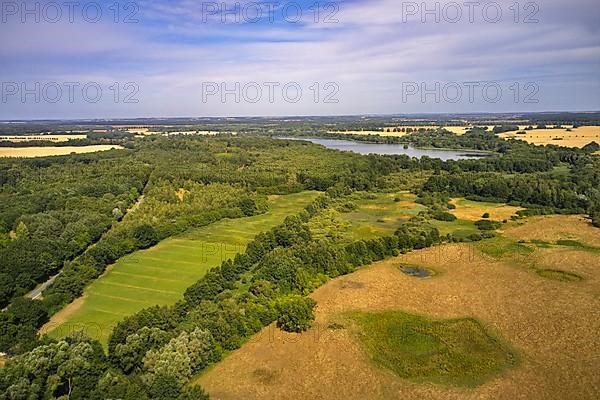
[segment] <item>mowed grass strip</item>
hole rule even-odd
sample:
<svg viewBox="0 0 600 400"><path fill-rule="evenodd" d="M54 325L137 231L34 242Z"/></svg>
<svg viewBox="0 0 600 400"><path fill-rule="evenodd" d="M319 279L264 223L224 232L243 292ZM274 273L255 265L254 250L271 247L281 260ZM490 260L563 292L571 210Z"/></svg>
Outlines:
<svg viewBox="0 0 600 400"><path fill-rule="evenodd" d="M83 330L89 335L106 345L108 337L116 324L124 318L137 312L144 308L156 305L170 305L181 299L185 290L200 278L210 269L244 251L246 246L257 234L268 230L282 222L286 216L296 214L317 197L319 192L305 192L296 194L270 197L271 209L266 214L232 220L223 220L207 226L187 232L183 235L165 240L153 248L131 254L122 258L102 276L91 284L85 292L84 297L57 314L52 319L41 331L53 337L63 337L73 331Z"/></svg>
<svg viewBox="0 0 600 400"><path fill-rule="evenodd" d="M476 387L500 372L518 363L518 355L509 347L493 336L475 319L467 318L440 320L394 311L377 313L353 312L345 314L355 325L354 330L359 340L371 358L377 365L391 370L400 377L420 383L432 383L468 387Z"/></svg>

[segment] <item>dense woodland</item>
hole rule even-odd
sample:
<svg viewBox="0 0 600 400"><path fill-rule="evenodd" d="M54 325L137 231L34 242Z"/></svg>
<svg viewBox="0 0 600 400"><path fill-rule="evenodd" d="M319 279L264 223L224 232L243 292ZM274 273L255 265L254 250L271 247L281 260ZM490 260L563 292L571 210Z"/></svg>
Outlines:
<svg viewBox="0 0 600 400"><path fill-rule="evenodd" d="M505 141L482 129L475 129L461 137L442 130L416 132L400 139L415 146L486 150L496 155L479 159L446 162L425 157L419 160L403 156L366 156L329 150L309 143L242 134L211 137L152 137L127 142L127 149L95 154L25 160L0 160L0 301L7 310L0 315L0 350L14 357L0 371L0 399L68 398L75 399L204 399L203 390L186 385L190 378L241 345L254 334L273 321L289 332L301 332L312 323L314 303L305 296L329 279L349 273L374 261L458 238L440 235L431 220L450 221L448 197L462 196L477 200L492 200L527 206L525 214L586 213L600 226L600 157L593 155L596 145L580 150L554 146L538 147L517 141ZM187 290L181 301L174 306L146 309L122 321L113 331L106 355L100 344L78 333L60 341L37 336L37 329L63 306L82 294L84 288L120 257L182 232L220 220L264 213L269 208L265 195L297 192L308 189L322 191L322 195L298 215L288 216L282 224L257 236L242 254L215 267ZM358 191L396 191L410 188L428 209L403 224L393 235L369 240L348 241L315 235L310 221L327 210L348 208L348 197ZM59 271L56 281L44 291L42 300L27 300L23 295ZM487 220L477 224L481 232L467 240L481 240L493 236L494 226ZM373 136L370 141L387 141L399 139Z"/></svg>

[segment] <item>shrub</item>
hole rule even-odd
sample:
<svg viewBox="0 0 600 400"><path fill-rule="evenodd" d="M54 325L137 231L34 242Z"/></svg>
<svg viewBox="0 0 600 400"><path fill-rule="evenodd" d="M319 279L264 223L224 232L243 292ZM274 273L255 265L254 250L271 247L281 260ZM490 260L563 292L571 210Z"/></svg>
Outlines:
<svg viewBox="0 0 600 400"><path fill-rule="evenodd" d="M278 315L277 320L278 327L287 332L303 332L310 328L315 318L314 309L316 302L310 298L294 295L296 296L290 296L282 300L277 306Z"/></svg>
<svg viewBox="0 0 600 400"><path fill-rule="evenodd" d="M599 212L591 215L592 219L592 225L595 227L600 228L600 212Z"/></svg>
<svg viewBox="0 0 600 400"><path fill-rule="evenodd" d="M133 231L133 236L136 242L136 246L141 249L146 249L151 247L158 243L159 239L158 235L155 230L152 226L147 224L136 226Z"/></svg>
<svg viewBox="0 0 600 400"><path fill-rule="evenodd" d="M487 220L480 220L476 222L475 223L475 224L479 230L486 231L492 231L500 228L501 224L498 222Z"/></svg>
<svg viewBox="0 0 600 400"><path fill-rule="evenodd" d="M432 213L432 217L436 220L441 221L454 222L457 218L457 217L450 213L442 211L436 211Z"/></svg>

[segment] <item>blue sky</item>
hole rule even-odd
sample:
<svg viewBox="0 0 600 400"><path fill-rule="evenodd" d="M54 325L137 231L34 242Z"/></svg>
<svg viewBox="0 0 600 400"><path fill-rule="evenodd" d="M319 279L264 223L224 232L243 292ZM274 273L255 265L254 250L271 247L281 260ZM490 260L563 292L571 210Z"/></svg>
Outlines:
<svg viewBox="0 0 600 400"><path fill-rule="evenodd" d="M569 110L600 110L600 8L596 0L521 2L515 10L515 1L482 1L470 9L462 2L415 2L392 0L351 0L318 3L320 12L315 16L315 0L289 2L237 1L213 3L189 0L118 2L119 14L115 15L114 1L82 1L71 11L59 1L60 19L50 1L27 1L28 15L20 2L1 1L0 38L0 74L1 78L0 119L160 117L193 116L289 115L542 111ZM97 9L102 10L102 16L92 23ZM223 88L230 91L223 99ZM69 85L74 88L70 100Z"/></svg>

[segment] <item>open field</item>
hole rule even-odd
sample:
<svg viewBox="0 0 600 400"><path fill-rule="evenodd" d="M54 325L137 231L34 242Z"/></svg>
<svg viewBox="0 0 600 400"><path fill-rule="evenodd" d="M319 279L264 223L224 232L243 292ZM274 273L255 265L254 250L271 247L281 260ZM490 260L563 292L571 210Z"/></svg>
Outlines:
<svg viewBox="0 0 600 400"><path fill-rule="evenodd" d="M122 146L112 145L91 145L89 146L75 146L53 147L24 147L18 148L4 147L0 147L0 157L25 158L30 158L51 156L68 155L72 153L80 154L111 150L112 149L122 149Z"/></svg>
<svg viewBox="0 0 600 400"><path fill-rule="evenodd" d="M397 229L402 222L407 220L427 208L414 202L416 196L409 193L394 194L396 193L384 193L374 195L369 198L360 199L355 201L359 209L348 213L341 214L343 220L349 223L350 238L353 240L368 239L391 234Z"/></svg>
<svg viewBox="0 0 600 400"><path fill-rule="evenodd" d="M398 194L392 193L356 193L352 199L352 203L356 205L357 209L347 212L332 210L325 210L310 222L311 231L315 237L334 237L338 239L343 239L349 242L364 239L370 239L391 234L404 222L427 208L414 202L416 196L409 193L402 193Z"/></svg>
<svg viewBox="0 0 600 400"><path fill-rule="evenodd" d="M76 300L52 318L50 322L43 327L42 331L53 337L62 337L71 331L84 329L88 334L105 344L112 329L123 318L149 306L173 304L181 298L184 291L211 268L245 250L245 246L259 233L265 231L282 222L286 216L298 213L317 196L317 192L304 192L297 194L271 197L271 210L266 214L233 220L227 219L186 233L180 236L168 239L148 250L137 252L122 258L101 277L92 283L85 292L83 298Z"/></svg>
<svg viewBox="0 0 600 400"><path fill-rule="evenodd" d="M500 221L507 220L514 215L523 208L511 206L500 203L477 202L464 199L451 199L451 204L455 204L456 208L450 212L456 216L456 217L463 220L476 221L481 220L483 215L486 213L490 214L489 220Z"/></svg>
<svg viewBox="0 0 600 400"><path fill-rule="evenodd" d="M30 135L8 136L0 136L0 141L22 142L33 141L44 141L61 142L65 142L71 140L82 139L86 139L88 135L47 135L34 134Z"/></svg>
<svg viewBox="0 0 600 400"><path fill-rule="evenodd" d="M559 249L535 248L527 257L539 257L539 265L562 260L552 261L553 253L539 253L544 250L568 254L566 269L582 276L582 281L567 281L548 279L516 264L514 260L482 253L476 244L450 244L423 250L371 265L352 274L332 280L311 295L317 301L316 322L309 331L298 335L281 332L273 324L196 380L216 399L381 399L557 399L597 399L600 393L600 344L597 334L600 330L600 259L596 253L563 245L573 242L561 242ZM521 363L472 388L435 383L427 379L403 379L392 370L372 361L372 350L358 339L346 319L349 312L374 313L400 312L440 320L473 318L491 335L497 337L517 352ZM512 240L560 240L569 237L591 247L600 237L587 222L576 217L544 217L508 224L503 235ZM406 275L398 268L405 264L422 266L440 272L433 277L422 279ZM564 218L572 219L569 227Z"/></svg>
<svg viewBox="0 0 600 400"><path fill-rule="evenodd" d="M565 129L535 129L527 132L523 135L517 135L516 132L510 132L497 135L505 139L512 138L526 141L538 145L548 145L550 144L569 147L576 147L581 148L594 141L600 144L600 126L585 126L574 129L570 132Z"/></svg>

